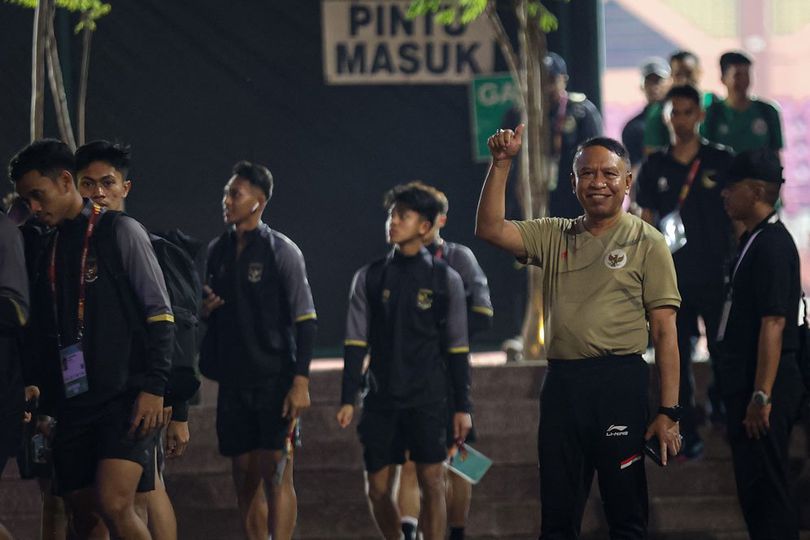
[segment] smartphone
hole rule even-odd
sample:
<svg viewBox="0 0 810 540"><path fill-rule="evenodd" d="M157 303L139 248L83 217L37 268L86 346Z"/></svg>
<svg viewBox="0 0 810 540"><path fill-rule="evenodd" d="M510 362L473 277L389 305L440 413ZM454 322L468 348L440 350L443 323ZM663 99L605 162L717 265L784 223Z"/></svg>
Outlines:
<svg viewBox="0 0 810 540"><path fill-rule="evenodd" d="M664 465L660 452L660 442L658 436L654 436L644 443L644 451L647 456L655 463L659 466L663 467Z"/></svg>

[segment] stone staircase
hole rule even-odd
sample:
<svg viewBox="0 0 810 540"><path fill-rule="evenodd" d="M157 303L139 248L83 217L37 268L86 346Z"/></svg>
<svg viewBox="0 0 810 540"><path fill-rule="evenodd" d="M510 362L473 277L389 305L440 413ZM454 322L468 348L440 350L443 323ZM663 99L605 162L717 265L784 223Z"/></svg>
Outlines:
<svg viewBox="0 0 810 540"><path fill-rule="evenodd" d="M475 487L467 537L480 540L536 538L539 530L538 478L536 460L537 397L545 368L539 365L516 364L499 366L475 367L473 376L476 426L480 437L476 447L496 462L481 483ZM341 373L339 369L313 370L311 388L313 404L302 420L303 446L296 454L295 481L299 504L297 539L379 539L364 500L362 459L354 425L342 431L334 420ZM747 538L737 503L728 447L718 433L705 428L706 454L701 461L672 464L663 470L647 462L650 491L650 538L661 540L734 540ZM217 454L214 415L217 385L205 382L200 405L191 409L192 442L184 458L169 462L165 479L177 514L181 539L210 540L241 538L235 494L230 477L230 462ZM19 480L10 465L0 485L0 519L18 539L36 539L38 515L38 495L35 483ZM593 489L583 523L583 539L608 538L597 489ZM797 478L804 464L805 446L803 429L797 427L791 449ZM704 397L708 366L697 363L698 400Z"/></svg>

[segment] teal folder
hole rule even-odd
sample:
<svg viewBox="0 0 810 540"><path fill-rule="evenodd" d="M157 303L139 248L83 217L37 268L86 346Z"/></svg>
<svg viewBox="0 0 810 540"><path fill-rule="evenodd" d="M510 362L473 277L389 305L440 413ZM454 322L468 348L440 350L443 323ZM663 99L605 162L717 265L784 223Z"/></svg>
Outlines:
<svg viewBox="0 0 810 540"><path fill-rule="evenodd" d="M477 484L483 477L492 465L492 460L480 452L468 445L464 445L456 454L445 462L446 465L451 471L460 476L472 484Z"/></svg>

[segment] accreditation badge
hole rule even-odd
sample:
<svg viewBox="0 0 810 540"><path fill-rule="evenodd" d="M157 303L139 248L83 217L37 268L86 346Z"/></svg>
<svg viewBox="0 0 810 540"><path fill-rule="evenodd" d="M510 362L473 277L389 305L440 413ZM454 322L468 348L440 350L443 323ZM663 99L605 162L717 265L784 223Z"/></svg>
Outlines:
<svg viewBox="0 0 810 540"><path fill-rule="evenodd" d="M81 342L64 348L59 351L61 363L63 381L65 392L65 396L69 399L82 394L88 391L89 387L85 362Z"/></svg>

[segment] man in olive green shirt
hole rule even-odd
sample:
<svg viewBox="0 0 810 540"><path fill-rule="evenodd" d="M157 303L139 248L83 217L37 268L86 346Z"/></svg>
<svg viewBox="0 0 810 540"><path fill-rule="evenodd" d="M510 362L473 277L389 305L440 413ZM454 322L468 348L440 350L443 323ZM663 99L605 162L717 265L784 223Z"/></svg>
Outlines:
<svg viewBox="0 0 810 540"><path fill-rule="evenodd" d="M620 142L606 138L592 138L581 145L574 157L571 187L586 213L575 219L548 218L531 221L504 220L505 186L511 162L521 146L523 125L514 130L500 130L488 140L493 160L479 201L476 234L523 261L543 268L544 321L549 364L540 398L539 455L541 512L541 540L576 538L593 475L596 470L612 539L646 539L648 506L643 442L657 436L658 444L652 443L664 463L679 450L678 409L679 363L675 320L680 301L672 258L661 234L642 220L624 212L621 205L633 182L628 153ZM647 365L641 357L651 332L660 374L661 406L649 425Z"/></svg>

